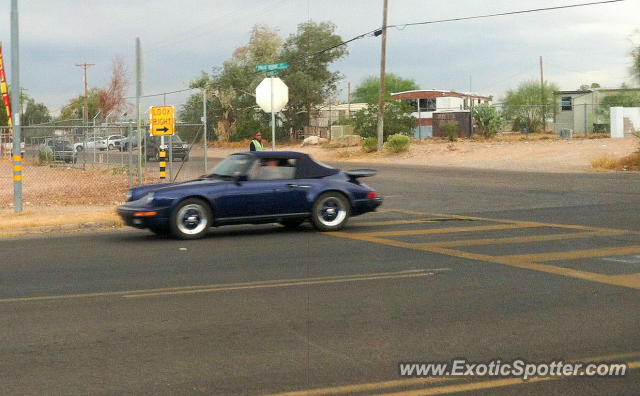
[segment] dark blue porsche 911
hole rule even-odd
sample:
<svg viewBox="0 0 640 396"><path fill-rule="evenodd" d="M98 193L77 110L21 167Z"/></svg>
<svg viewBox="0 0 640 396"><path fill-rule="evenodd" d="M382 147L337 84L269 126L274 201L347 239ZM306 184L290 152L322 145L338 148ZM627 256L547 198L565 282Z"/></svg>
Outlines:
<svg viewBox="0 0 640 396"><path fill-rule="evenodd" d="M373 176L377 172L367 169L341 171L313 160L309 155L297 152L273 152L259 151L233 154L218 164L210 174L188 182L149 185L131 189L126 203L118 207L118 213L128 225L139 228L147 228L158 234L170 234L182 239L194 239L204 236L209 228L224 225L243 224L279 223L286 227L296 227L308 220L320 231L335 231L344 227L349 217L373 211L382 204L382 199L377 192L358 180L363 177Z"/></svg>

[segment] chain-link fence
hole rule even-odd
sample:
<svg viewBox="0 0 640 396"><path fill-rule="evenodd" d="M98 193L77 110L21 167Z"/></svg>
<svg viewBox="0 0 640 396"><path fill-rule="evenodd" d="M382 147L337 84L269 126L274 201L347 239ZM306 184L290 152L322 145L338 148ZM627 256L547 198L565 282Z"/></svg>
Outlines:
<svg viewBox="0 0 640 396"><path fill-rule="evenodd" d="M27 206L86 205L113 205L123 201L128 189L133 186L161 182L159 175L160 170L159 157L161 138L148 135L148 125L143 125L139 135L136 123L126 122L87 127L74 122L56 125L22 126L23 144L21 148L23 154L23 202ZM175 136L166 137L164 142L168 158L166 182L189 180L205 173L204 156L202 142L203 125L177 123ZM13 205L12 168L11 153L12 139L7 128L0 128L0 207L9 207Z"/></svg>

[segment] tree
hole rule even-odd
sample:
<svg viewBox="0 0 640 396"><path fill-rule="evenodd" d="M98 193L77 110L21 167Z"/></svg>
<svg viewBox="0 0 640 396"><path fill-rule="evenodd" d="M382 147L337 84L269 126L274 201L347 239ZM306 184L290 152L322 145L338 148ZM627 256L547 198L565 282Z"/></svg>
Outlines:
<svg viewBox="0 0 640 396"><path fill-rule="evenodd" d="M473 111L473 116L482 136L488 138L494 136L502 126L503 120L500 114L494 106L484 104L474 108Z"/></svg>
<svg viewBox="0 0 640 396"><path fill-rule="evenodd" d="M67 105L63 107L60 117L61 120L82 119L83 117L84 95L79 95L78 97L71 99ZM91 88L88 92L88 117L89 121L94 118L100 109L100 89L96 88Z"/></svg>
<svg viewBox="0 0 640 396"><path fill-rule="evenodd" d="M4 103L1 99L0 101L0 126L8 126L8 120Z"/></svg>
<svg viewBox="0 0 640 396"><path fill-rule="evenodd" d="M413 133L413 130L417 124L415 118L411 115L412 111L412 107L407 101L399 100L392 100L385 103L384 120L384 129L383 133L385 138L390 135L399 133L408 135ZM355 113L353 118L346 122L354 126L354 131L361 136L366 137L373 137L377 136L377 119L378 105L373 103Z"/></svg>
<svg viewBox="0 0 640 396"><path fill-rule="evenodd" d="M263 77L255 72L256 64L276 62L283 41L280 37L278 31L263 25L256 25L252 30L248 44L235 50L231 59L225 62L221 68L214 68L211 75L204 73L190 84L192 88L203 88L207 91L208 118L210 125L216 125L216 130L219 140L241 139L254 134L258 130L267 130L267 116L262 112L256 111L255 106L254 90ZM202 112L202 93L198 93L191 96L183 108L180 116L183 121L194 122L199 122Z"/></svg>
<svg viewBox="0 0 640 396"><path fill-rule="evenodd" d="M586 90L601 88L601 84L595 82L590 84L584 84L579 87L579 90L584 91L588 91Z"/></svg>
<svg viewBox="0 0 640 396"><path fill-rule="evenodd" d="M558 90L557 84L549 83L544 83L542 91L539 82L533 81L527 81L520 84L516 90L508 90L503 101L504 107L504 118L512 123L512 130L517 131L522 131L535 132L541 129L543 120L549 119L553 112L553 93Z"/></svg>
<svg viewBox="0 0 640 396"><path fill-rule="evenodd" d="M612 95L608 95L601 99L600 104L597 110L600 123L608 123L610 119L610 107L640 107L640 92L636 91L621 91Z"/></svg>
<svg viewBox="0 0 640 396"><path fill-rule="evenodd" d="M322 22L318 23L310 21L299 24L296 33L289 36L283 45L281 57L282 61L288 62L291 66L282 73L282 78L289 88L289 103L284 111L285 117L285 128L301 129L309 123L309 117L316 107L323 104L337 92L337 84L342 78L340 72L333 72L328 69L330 65L347 54L346 46L338 45L343 42L341 37L335 33L335 24L328 22Z"/></svg>
<svg viewBox="0 0 640 396"><path fill-rule="evenodd" d="M108 121L106 118L110 113L113 118L117 118L121 114L127 111L128 107L125 97L129 84L129 80L127 76L127 72L125 64L122 58L117 57L113 59L112 68L112 77L109 86L105 89L100 89L98 96L99 100L100 118L101 120Z"/></svg>
<svg viewBox="0 0 640 396"><path fill-rule="evenodd" d="M355 102L374 104L378 103L380 90L380 78L375 76L368 76L356 88L352 96L352 101ZM391 100L391 93L414 90L420 89L418 85L413 79L405 79L394 74L389 73L385 75L386 100Z"/></svg>
<svg viewBox="0 0 640 396"><path fill-rule="evenodd" d="M634 48L631 52L632 61L631 72L632 76L636 81L636 82L640 83L640 44L638 47Z"/></svg>
<svg viewBox="0 0 640 396"><path fill-rule="evenodd" d="M24 100L22 125L32 125L50 122L52 118L46 105L42 103L38 103L32 98L25 95Z"/></svg>

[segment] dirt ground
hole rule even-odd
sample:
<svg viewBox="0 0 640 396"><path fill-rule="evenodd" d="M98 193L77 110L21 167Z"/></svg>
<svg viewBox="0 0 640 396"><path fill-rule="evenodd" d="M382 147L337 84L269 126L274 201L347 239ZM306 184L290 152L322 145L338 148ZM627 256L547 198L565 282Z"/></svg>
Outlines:
<svg viewBox="0 0 640 396"><path fill-rule="evenodd" d="M588 172L593 171L591 164L593 160L603 156L623 157L637 150L640 146L640 141L636 138L610 139L612 138L563 140L543 135L533 135L526 140L521 134L487 141L474 141L464 140L453 142L442 140L426 140L419 143L414 142L407 153L396 154L386 153L365 153L358 147L333 149L315 146L286 145L278 146L278 150L291 150L305 152L322 161L345 161L455 167L520 171L559 172ZM218 147L207 150L210 157L223 157L242 150L237 148L223 148Z"/></svg>
<svg viewBox="0 0 640 396"><path fill-rule="evenodd" d="M546 172L595 172L591 165L592 160L607 156L614 158L623 157L637 150L640 142L637 138L614 139L584 139L562 140L548 136L530 136L525 139L520 134L487 141L460 141L432 140L413 143L409 151L401 154L382 153L364 153L360 147L340 148L302 147L298 144L278 146L278 150L290 150L307 152L320 161L347 161L371 163L372 168L377 163L391 163L398 164ZM82 170L65 167L36 166L32 164L24 164L24 212L18 216L12 211L13 195L11 163L8 158L0 159L0 237L37 232L66 232L90 229L101 229L122 226L114 211L114 207L123 201L128 187L128 176L124 174L115 174L109 169ZM210 158L221 158L246 149L237 147L212 147L207 151ZM197 148L192 151L192 157L202 157L202 148ZM155 183L156 179L148 179L145 183Z"/></svg>

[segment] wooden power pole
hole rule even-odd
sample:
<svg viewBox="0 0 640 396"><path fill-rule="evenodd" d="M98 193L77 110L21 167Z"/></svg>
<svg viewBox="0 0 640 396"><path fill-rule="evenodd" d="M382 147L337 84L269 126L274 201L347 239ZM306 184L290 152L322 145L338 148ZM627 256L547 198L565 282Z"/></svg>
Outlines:
<svg viewBox="0 0 640 396"><path fill-rule="evenodd" d="M83 122L85 123L85 127L88 123L88 86L87 69L90 67L95 66L95 64L83 63L81 64L76 64L76 66L81 67L85 70L83 70L84 95L83 118Z"/></svg>
<svg viewBox="0 0 640 396"><path fill-rule="evenodd" d="M380 33L382 35L381 39L381 53L380 76L380 91L378 111L377 136L378 144L378 151L382 151L384 137L383 133L384 129L384 111L386 87L385 81L386 71L386 39L387 27L388 5L388 0L384 0L383 7L383 24Z"/></svg>
<svg viewBox="0 0 640 396"><path fill-rule="evenodd" d="M546 132L546 102L544 90L544 83L543 62L543 58L544 57L540 56L540 74L541 92L541 96L542 112L541 110L542 118L542 122L543 132Z"/></svg>

